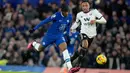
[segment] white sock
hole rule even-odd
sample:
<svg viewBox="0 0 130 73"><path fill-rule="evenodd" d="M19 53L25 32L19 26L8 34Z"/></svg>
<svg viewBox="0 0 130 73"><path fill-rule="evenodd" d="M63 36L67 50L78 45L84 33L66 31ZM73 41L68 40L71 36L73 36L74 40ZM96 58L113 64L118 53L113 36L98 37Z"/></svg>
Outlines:
<svg viewBox="0 0 130 73"><path fill-rule="evenodd" d="M69 71L72 67L72 66L69 54L67 49L63 51L63 57L66 64L68 68Z"/></svg>
<svg viewBox="0 0 130 73"><path fill-rule="evenodd" d="M38 51L40 51L38 49L40 45L39 43L35 42L32 43L32 44L34 48Z"/></svg>

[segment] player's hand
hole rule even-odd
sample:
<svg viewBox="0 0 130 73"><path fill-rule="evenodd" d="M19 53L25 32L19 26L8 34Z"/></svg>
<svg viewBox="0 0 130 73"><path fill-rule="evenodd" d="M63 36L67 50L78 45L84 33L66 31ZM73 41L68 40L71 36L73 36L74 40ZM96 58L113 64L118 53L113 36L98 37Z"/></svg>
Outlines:
<svg viewBox="0 0 130 73"><path fill-rule="evenodd" d="M32 29L28 31L30 32L31 33L32 33L36 30Z"/></svg>
<svg viewBox="0 0 130 73"><path fill-rule="evenodd" d="M91 19L90 24L95 24L96 22L96 20L92 20Z"/></svg>

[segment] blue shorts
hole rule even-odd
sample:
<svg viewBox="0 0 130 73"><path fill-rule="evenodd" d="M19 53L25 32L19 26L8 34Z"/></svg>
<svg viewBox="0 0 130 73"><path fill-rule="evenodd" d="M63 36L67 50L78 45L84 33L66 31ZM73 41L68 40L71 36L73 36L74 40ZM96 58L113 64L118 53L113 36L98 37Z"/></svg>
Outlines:
<svg viewBox="0 0 130 73"><path fill-rule="evenodd" d="M61 43L66 42L64 36L62 35L56 35L46 34L43 38L41 42L41 44L45 47L49 45L55 43L58 47Z"/></svg>

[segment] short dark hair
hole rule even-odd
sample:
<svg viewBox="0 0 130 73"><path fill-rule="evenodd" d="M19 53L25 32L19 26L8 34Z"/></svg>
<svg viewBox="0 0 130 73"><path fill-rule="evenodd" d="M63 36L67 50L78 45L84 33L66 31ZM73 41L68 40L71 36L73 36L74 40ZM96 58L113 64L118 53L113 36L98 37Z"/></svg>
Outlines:
<svg viewBox="0 0 130 73"><path fill-rule="evenodd" d="M82 0L82 2L88 2L88 0Z"/></svg>
<svg viewBox="0 0 130 73"><path fill-rule="evenodd" d="M62 4L61 7L61 11L65 12L69 11L69 9L67 5L66 4Z"/></svg>
<svg viewBox="0 0 130 73"><path fill-rule="evenodd" d="M85 2L91 3L87 0L82 0L82 3Z"/></svg>

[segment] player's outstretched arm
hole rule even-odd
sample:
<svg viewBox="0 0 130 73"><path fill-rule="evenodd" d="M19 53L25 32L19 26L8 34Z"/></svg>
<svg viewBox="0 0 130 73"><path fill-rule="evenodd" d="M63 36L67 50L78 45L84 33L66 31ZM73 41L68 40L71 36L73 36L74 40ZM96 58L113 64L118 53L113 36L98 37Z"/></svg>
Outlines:
<svg viewBox="0 0 130 73"><path fill-rule="evenodd" d="M38 24L32 29L31 28L30 33L34 32L36 30L40 27L47 23L52 21L55 20L56 16L56 14L53 14L53 15L45 19Z"/></svg>
<svg viewBox="0 0 130 73"><path fill-rule="evenodd" d="M47 18L39 23L39 24L34 27L34 31L35 30L47 23L53 20L51 18L50 16L49 18Z"/></svg>
<svg viewBox="0 0 130 73"><path fill-rule="evenodd" d="M102 24L106 24L107 21L106 20L104 17L100 17L102 18L98 20L96 20L96 23Z"/></svg>
<svg viewBox="0 0 130 73"><path fill-rule="evenodd" d="M76 20L73 25L72 25L70 29L73 31L73 30L77 30L76 29L80 24L79 15L77 13Z"/></svg>
<svg viewBox="0 0 130 73"><path fill-rule="evenodd" d="M79 25L79 23L75 22L74 23L71 27L71 30L76 30L76 29Z"/></svg>
<svg viewBox="0 0 130 73"><path fill-rule="evenodd" d="M100 12L96 9L94 11L94 15L95 15L97 19L96 18L96 23L102 24L106 24L107 21L106 20Z"/></svg>

